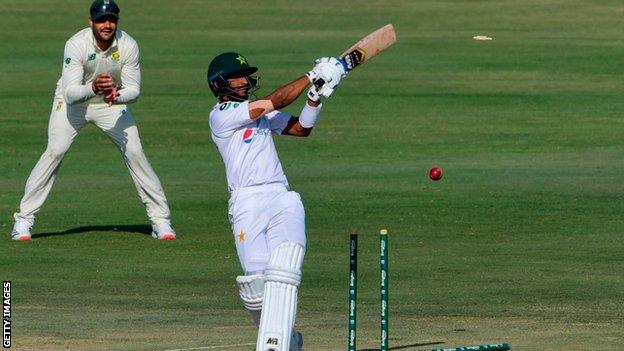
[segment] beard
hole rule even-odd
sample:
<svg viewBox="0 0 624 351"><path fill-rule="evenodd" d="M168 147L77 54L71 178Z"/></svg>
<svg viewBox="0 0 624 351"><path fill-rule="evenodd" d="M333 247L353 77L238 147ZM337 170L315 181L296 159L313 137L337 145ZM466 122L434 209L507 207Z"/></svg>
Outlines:
<svg viewBox="0 0 624 351"><path fill-rule="evenodd" d="M97 28L94 24L91 28L94 36L96 40L100 43L111 44L115 37L116 33L116 28L114 27L102 28Z"/></svg>

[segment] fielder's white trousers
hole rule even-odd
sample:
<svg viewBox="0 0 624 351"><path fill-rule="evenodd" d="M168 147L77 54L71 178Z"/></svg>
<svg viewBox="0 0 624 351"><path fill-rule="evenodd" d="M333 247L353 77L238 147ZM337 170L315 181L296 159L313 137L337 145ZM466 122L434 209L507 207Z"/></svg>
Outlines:
<svg viewBox="0 0 624 351"><path fill-rule="evenodd" d="M297 243L306 248L305 215L304 208L298 193L288 190L284 184L270 184L251 187L240 188L232 192L229 204L229 216L240 262L246 274L264 271L269 262L270 254L276 247L285 242Z"/></svg>
<svg viewBox="0 0 624 351"><path fill-rule="evenodd" d="M56 99L53 103L48 130L48 142L47 147L32 171L25 186L25 193L21 201L19 212L14 214L15 220L25 219L34 223L34 217L43 204L51 189L63 158L81 129L88 123L93 123L103 131L112 141L120 151L140 197L146 207L148 216L154 224L169 223L170 219L170 212L165 195L160 182L145 155L143 150L135 121L129 108L125 105L115 105L109 106L104 103L83 103L67 106L64 101Z"/></svg>

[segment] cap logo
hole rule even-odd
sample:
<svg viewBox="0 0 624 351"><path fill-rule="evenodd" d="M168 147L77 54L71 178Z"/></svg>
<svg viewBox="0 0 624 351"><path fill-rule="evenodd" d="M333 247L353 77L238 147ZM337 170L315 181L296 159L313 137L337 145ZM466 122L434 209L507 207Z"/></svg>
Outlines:
<svg viewBox="0 0 624 351"><path fill-rule="evenodd" d="M109 5L110 4L110 0L104 0L103 2L105 5Z"/></svg>
<svg viewBox="0 0 624 351"><path fill-rule="evenodd" d="M240 55L237 55L239 56L235 59L239 61L241 65L243 65L248 64L245 58Z"/></svg>

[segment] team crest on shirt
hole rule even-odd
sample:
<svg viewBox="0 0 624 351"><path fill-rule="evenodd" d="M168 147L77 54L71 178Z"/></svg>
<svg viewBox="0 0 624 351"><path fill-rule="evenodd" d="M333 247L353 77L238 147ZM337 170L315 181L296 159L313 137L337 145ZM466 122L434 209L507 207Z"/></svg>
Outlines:
<svg viewBox="0 0 624 351"><path fill-rule="evenodd" d="M243 134L243 142L247 144L251 143L253 139L254 135L254 129L252 128L246 128Z"/></svg>
<svg viewBox="0 0 624 351"><path fill-rule="evenodd" d="M118 51L116 51L112 53L111 58L115 61L119 61L120 59L120 52Z"/></svg>

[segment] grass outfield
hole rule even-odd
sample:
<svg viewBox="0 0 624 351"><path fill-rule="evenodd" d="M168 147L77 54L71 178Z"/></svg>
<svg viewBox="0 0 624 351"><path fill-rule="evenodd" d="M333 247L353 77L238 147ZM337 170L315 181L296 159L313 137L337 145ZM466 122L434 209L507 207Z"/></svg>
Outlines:
<svg viewBox="0 0 624 351"><path fill-rule="evenodd" d="M0 173L0 276L13 282L13 341L15 350L167 350L255 342L255 333L238 297L234 279L240 270L226 213L228 195L222 161L210 138L206 117L214 102L204 79L210 58L221 51L238 50L260 68L262 95L308 70L315 57L339 53L360 37L387 23L395 23L399 41L395 46L351 74L327 105L317 128L309 139L279 138L276 142L290 185L301 194L306 208L309 245L301 288L298 327L305 335L305 350L342 350L346 348L348 249L348 230L356 226L360 232L359 348L378 347L378 229L390 229L391 347L443 340L447 346L509 341L516 350L616 350L624 343L624 181L624 131L622 1L420 1L302 2L131 1L121 0L121 27L137 39L142 51L143 88L140 101L133 106L145 149L168 195L179 240L160 243L146 235L149 222L121 159L111 142L93 125L84 129L66 157L50 197L38 215L32 243L17 243L9 240L13 212L19 203L27 176L44 149L53 89L60 74L64 41L87 24L89 1L2 0L0 87ZM444 180L434 183L425 174L433 165L444 168ZM492 42L476 42L470 38L478 33L494 37ZM303 99L286 110L298 114ZM231 349L251 350L251 345Z"/></svg>

